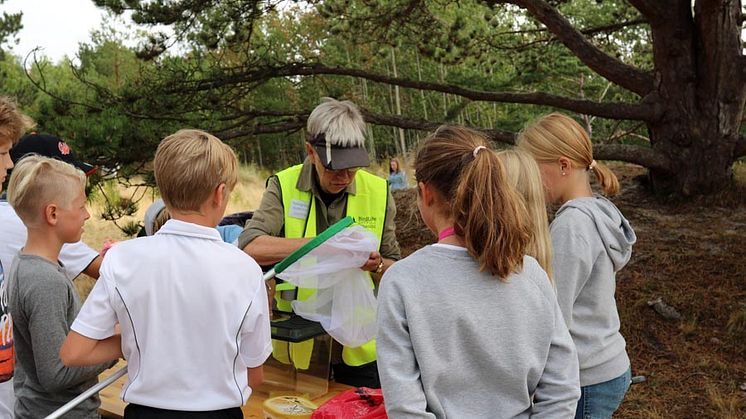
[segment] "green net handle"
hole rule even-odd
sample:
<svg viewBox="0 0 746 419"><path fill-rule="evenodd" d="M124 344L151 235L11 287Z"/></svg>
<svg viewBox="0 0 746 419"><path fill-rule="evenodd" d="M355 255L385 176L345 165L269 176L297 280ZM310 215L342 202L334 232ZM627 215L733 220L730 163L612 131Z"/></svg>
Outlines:
<svg viewBox="0 0 746 419"><path fill-rule="evenodd" d="M294 252L284 259L276 264L273 269L275 274L283 272L288 267L333 236L340 232L354 223L354 219L350 216L347 216L335 223Z"/></svg>

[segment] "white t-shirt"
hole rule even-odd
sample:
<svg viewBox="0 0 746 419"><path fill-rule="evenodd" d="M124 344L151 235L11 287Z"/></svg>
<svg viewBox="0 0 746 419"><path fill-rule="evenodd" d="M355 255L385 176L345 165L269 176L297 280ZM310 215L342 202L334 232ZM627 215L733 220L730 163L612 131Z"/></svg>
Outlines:
<svg viewBox="0 0 746 419"><path fill-rule="evenodd" d="M223 242L216 229L171 219L155 235L122 242L109 250L100 270L101 275L82 308L71 329L87 337L100 340L112 336L117 322L121 325L123 353L128 362L128 379L120 396L127 402L164 409L192 411L207 411L242 406L252 392L248 386L247 369L261 366L272 351L267 298L261 269L253 259L236 247Z"/></svg>
<svg viewBox="0 0 746 419"><path fill-rule="evenodd" d="M4 268L6 272L10 269L13 260L19 251L25 244L27 237L27 229L8 202L0 199L0 269ZM63 245L59 258L64 265L65 272L69 279L75 279L99 254L82 242ZM0 418L12 418L15 400L13 389L13 383L12 379L0 383ZM5 299L3 281L0 277L0 314L1 318L0 325L1 330L5 330L5 326L12 324L4 306ZM5 359L3 352L12 351L12 333L1 333L0 338L0 363Z"/></svg>
<svg viewBox="0 0 746 419"><path fill-rule="evenodd" d="M6 270L9 270L12 262L18 252L25 244L27 237L27 229L21 220L7 201L0 200L0 261ZM64 244L61 250L59 258L63 265L67 276L71 281L80 274L98 256L98 252L92 249L81 241L80 242Z"/></svg>

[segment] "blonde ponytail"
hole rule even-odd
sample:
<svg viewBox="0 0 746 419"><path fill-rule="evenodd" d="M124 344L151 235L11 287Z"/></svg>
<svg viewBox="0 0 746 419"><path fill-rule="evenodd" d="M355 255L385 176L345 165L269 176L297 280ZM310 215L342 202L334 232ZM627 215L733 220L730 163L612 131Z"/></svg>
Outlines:
<svg viewBox="0 0 746 419"><path fill-rule="evenodd" d="M531 237L527 247L526 254L535 258L548 275L551 281L553 276L552 263L552 248L543 186L539 168L535 160L529 154L518 149L511 149L498 152L497 155L506 171L506 179L524 199L530 223Z"/></svg>
<svg viewBox="0 0 746 419"><path fill-rule="evenodd" d="M596 177L600 184L604 192L608 196L612 196L616 195L619 191L620 187L619 182L616 176L606 165L602 164L596 162L591 171L595 173Z"/></svg>

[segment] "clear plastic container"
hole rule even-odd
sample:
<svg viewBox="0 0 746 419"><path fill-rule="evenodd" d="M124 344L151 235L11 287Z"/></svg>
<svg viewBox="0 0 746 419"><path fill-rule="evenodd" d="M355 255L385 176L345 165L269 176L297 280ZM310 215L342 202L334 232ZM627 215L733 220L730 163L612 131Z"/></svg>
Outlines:
<svg viewBox="0 0 746 419"><path fill-rule="evenodd" d="M332 342L331 338L318 323L306 320L298 316L275 312L271 323L273 352L264 365L264 382L256 391L264 393L271 397L286 395L300 396L309 399L314 399L327 393L329 384L331 350Z"/></svg>

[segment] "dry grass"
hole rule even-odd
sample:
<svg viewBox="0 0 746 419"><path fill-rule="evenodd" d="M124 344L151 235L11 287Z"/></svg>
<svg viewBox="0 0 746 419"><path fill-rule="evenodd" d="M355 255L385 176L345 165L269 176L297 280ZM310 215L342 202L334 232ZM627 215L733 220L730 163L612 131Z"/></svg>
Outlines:
<svg viewBox="0 0 746 419"><path fill-rule="evenodd" d="M724 393L718 388L714 386L709 386L707 389L707 395L712 407L711 413L712 413L711 417L715 417L725 419L742 419L746 410L746 403L744 399L743 394L739 394L739 390Z"/></svg>

